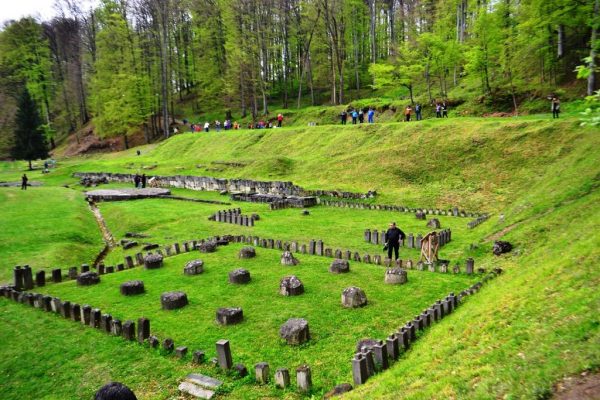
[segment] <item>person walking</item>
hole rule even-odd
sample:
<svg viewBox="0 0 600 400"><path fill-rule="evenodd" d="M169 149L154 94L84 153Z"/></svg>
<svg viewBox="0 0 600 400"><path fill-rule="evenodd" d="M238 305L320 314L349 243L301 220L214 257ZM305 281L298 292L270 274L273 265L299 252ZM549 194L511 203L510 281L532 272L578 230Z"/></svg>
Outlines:
<svg viewBox="0 0 600 400"><path fill-rule="evenodd" d="M447 118L448 118L448 107L445 101L442 104L441 109L442 107L442 117Z"/></svg>
<svg viewBox="0 0 600 400"><path fill-rule="evenodd" d="M422 109L420 103L417 103L415 106L415 110L416 120L418 121L422 120Z"/></svg>
<svg viewBox="0 0 600 400"><path fill-rule="evenodd" d="M364 123L364 113L362 109L360 109L358 115L358 119L360 124Z"/></svg>
<svg viewBox="0 0 600 400"><path fill-rule="evenodd" d="M340 113L341 123L342 125L346 125L347 119L347 114L346 110L342 110L341 115Z"/></svg>
<svg viewBox="0 0 600 400"><path fill-rule="evenodd" d="M134 177L134 184L135 188L137 188L139 187L141 182L141 178L139 174L135 173L137 174Z"/></svg>
<svg viewBox="0 0 600 400"><path fill-rule="evenodd" d="M282 127L283 116L280 112L277 117L277 127L280 128Z"/></svg>
<svg viewBox="0 0 600 400"><path fill-rule="evenodd" d="M142 174L141 179L141 186L142 188L146 188L147 182L147 177L144 172L144 174Z"/></svg>
<svg viewBox="0 0 600 400"><path fill-rule="evenodd" d="M370 124L374 123L374 112L373 108L369 108L368 113L367 111L368 123L370 123Z"/></svg>
<svg viewBox="0 0 600 400"><path fill-rule="evenodd" d="M21 190L27 190L28 180L28 178L26 174L23 174L22 178L21 179L22 183L21 186Z"/></svg>
<svg viewBox="0 0 600 400"><path fill-rule="evenodd" d="M205 122L204 126L204 130L207 134L209 132L210 124L208 121L206 122Z"/></svg>
<svg viewBox="0 0 600 400"><path fill-rule="evenodd" d="M394 250L395 260L398 260L399 256L399 249L400 243L404 240L406 236L404 232L397 227L395 222L391 222L388 229L385 234L384 238L388 253L388 259L392 259L392 252Z"/></svg>
<svg viewBox="0 0 600 400"><path fill-rule="evenodd" d="M217 132L220 132L221 128L221 122L218 120L216 120L215 123L215 127Z"/></svg>
<svg viewBox="0 0 600 400"><path fill-rule="evenodd" d="M406 122L410 122L411 115L412 111L412 108L409 104L405 109L404 113Z"/></svg>
<svg viewBox="0 0 600 400"><path fill-rule="evenodd" d="M358 112L354 109L351 114L352 116L352 124L355 125L357 124L358 114Z"/></svg>
<svg viewBox="0 0 600 400"><path fill-rule="evenodd" d="M560 108L560 101L557 96L553 96L552 99L551 104L551 108L553 116L553 119L559 118Z"/></svg>

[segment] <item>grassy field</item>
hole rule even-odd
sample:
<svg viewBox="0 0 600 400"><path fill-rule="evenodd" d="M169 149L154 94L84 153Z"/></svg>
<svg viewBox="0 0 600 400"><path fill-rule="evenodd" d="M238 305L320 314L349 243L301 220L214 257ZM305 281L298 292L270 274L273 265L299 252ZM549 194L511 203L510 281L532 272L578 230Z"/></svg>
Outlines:
<svg viewBox="0 0 600 400"><path fill-rule="evenodd" d="M379 375L349 394L347 398L528 399L550 398L555 382L583 371L596 371L600 368L599 271L595 266L599 254L600 198L600 136L591 128L580 128L574 117L556 121L530 117L509 120L467 118L411 124L394 123L355 127L330 126L176 136L163 144L141 147L141 157L134 150L99 156L59 160L57 169L46 175L32 171L30 178L45 185L25 192L1 187L0 280L8 280L13 265L29 263L35 269L89 262L102 247L101 236L72 173L78 171L137 172L144 165L157 165L150 173L289 180L310 189L379 190L378 203L447 208L455 204L468 210L493 212L491 219L473 230L466 229L466 218L441 217L442 227L452 227L453 241L442 249L442 257L462 263L471 255L479 266L504 268L505 272L448 318L426 332L390 371ZM329 276L326 258L299 255L302 262L296 269L307 288L307 294L291 299L277 296L277 283L288 271L278 264L279 252L260 248L255 260L237 260L237 244L200 257L206 261L206 273L193 278L181 275L184 262L199 254L168 258L163 269L155 271L130 270L103 277L100 286L83 289L68 282L43 289L64 299L92 304L124 319L148 316L158 337L172 336L177 343L213 352L214 340L225 336L232 341L234 358L250 366L259 361L269 361L273 369L306 361L313 367L316 398L333 384L350 380L349 361L357 337L382 337L441 295L471 283L471 277L409 271L409 284L399 288L382 285L382 267L353 263L351 275ZM142 399L177 398L176 382L192 369L188 362L158 355L156 351L106 336L80 325L0 299L0 339L0 367L0 373L9 378L0 387L0 398L87 398L107 379L125 380ZM381 229L393 218L407 232L426 233L425 224L409 214L317 207L306 217L294 209L271 211L261 204L235 203L229 206L162 200L99 204L108 226L118 240L127 230L150 234L149 242L163 244L226 233L251 234L285 240L324 239L326 246L378 253L381 247L362 242L364 228ZM220 375L227 380L222 396L229 398L298 398L296 393ZM309 345L292 350L278 341L277 328L286 318L300 314L308 319L315 336ZM262 219L251 229L206 220L214 210L240 206L244 213L258 212ZM340 291L351 283L364 288L372 303L360 310L343 310L339 304ZM242 305L248 320L236 327L220 328L213 323L215 307ZM171 313L160 311L159 293L180 288L189 293L191 305ZM148 294L131 299L118 296L118 283L141 277L148 286ZM226 283L226 272L240 266L248 267L255 280L247 287L232 287ZM501 237L516 246L512 253L497 258L490 253L493 238ZM0 180L16 180L22 173L23 163L0 163ZM173 189L175 194L191 197L226 200L217 194ZM106 263L118 263L126 253L118 249L107 256ZM240 168L217 166L211 161L235 161L247 164ZM416 258L417 252L405 249L403 258ZM192 368L217 375L208 367Z"/></svg>

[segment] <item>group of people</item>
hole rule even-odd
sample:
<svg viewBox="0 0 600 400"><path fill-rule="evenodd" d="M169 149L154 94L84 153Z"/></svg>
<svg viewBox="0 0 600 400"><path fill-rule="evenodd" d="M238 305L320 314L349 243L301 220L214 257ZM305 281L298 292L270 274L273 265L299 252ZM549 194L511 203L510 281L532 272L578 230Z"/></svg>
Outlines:
<svg viewBox="0 0 600 400"><path fill-rule="evenodd" d="M414 110L415 117L417 121L422 120L422 106L419 102L415 104L414 109L410 104L405 108L404 113L405 121L409 123ZM444 100L443 102L439 102L435 103L436 118L448 118L448 108L447 104Z"/></svg>
<svg viewBox="0 0 600 400"><path fill-rule="evenodd" d="M367 122L371 124L374 123L374 118L375 112L373 108L369 108L366 113L362 108L360 109L353 109L349 111L343 109L340 115L342 125L346 125L349 118L351 118L352 124L355 125L358 123L363 124L365 117L365 113L367 116Z"/></svg>
<svg viewBox="0 0 600 400"><path fill-rule="evenodd" d="M220 120L215 120L212 124L207 121L204 124L200 123L192 123L190 126L191 132L198 132L203 131L208 133L212 126L219 133L221 129L228 130L239 130L242 126L236 121L232 122L230 119L226 119L222 124ZM257 122L250 122L247 127L250 129L263 129L277 127L281 128L283 123L283 114L279 113L275 119L267 121L261 120ZM187 120L184 120L184 124L187 124Z"/></svg>
<svg viewBox="0 0 600 400"><path fill-rule="evenodd" d="M134 182L135 188L146 188L147 182L147 178L145 174L140 175L136 173L136 174L134 177Z"/></svg>

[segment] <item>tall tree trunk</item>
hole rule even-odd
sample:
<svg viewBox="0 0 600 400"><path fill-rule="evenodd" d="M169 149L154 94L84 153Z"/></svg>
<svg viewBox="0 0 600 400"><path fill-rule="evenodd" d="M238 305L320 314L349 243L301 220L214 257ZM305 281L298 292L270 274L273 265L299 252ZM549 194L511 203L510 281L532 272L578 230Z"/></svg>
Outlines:
<svg viewBox="0 0 600 400"><path fill-rule="evenodd" d="M377 59L376 33L376 4L375 0L369 0L370 24L370 33L371 55L371 62L375 63Z"/></svg>
<svg viewBox="0 0 600 400"><path fill-rule="evenodd" d="M162 12L162 23L161 58L161 79L162 107L163 129L163 133L166 138L168 138L170 133L169 130L168 93L168 77L167 73L168 53L168 25L168 0L161 0Z"/></svg>
<svg viewBox="0 0 600 400"><path fill-rule="evenodd" d="M596 85L595 77L596 71L596 56L597 58L596 50L598 30L598 26L600 23L600 0L595 0L594 7L594 12L592 22L592 28L590 44L590 53L588 67L590 71L587 81L587 95L590 96L594 93Z"/></svg>

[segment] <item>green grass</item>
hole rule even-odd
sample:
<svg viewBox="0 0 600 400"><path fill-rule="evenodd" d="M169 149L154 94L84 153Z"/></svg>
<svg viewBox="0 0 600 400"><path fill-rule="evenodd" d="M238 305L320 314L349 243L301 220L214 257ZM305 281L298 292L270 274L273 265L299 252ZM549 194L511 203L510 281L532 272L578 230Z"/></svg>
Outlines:
<svg viewBox="0 0 600 400"><path fill-rule="evenodd" d="M83 262L91 263L103 246L99 230L94 219L80 193L69 189L57 187L31 188L25 192L17 188L3 188L0 193L2 228L0 232L0 254L2 254L2 263L0 269L0 281L8 280L12 275L12 268L16 265L30 265L35 269L77 265Z"/></svg>
<svg viewBox="0 0 600 400"><path fill-rule="evenodd" d="M140 268L103 276L100 284L92 287L77 287L74 281L50 286L43 292L81 304L89 304L102 309L123 320L145 316L151 320L152 330L160 338L170 337L192 349L206 349L209 357L215 356L214 343L221 338L230 339L235 361L250 365L266 360L273 368L286 367L291 370L304 363L311 365L317 393L351 378L349 360L353 354L356 343L363 338L382 338L435 301L453 291L457 293L475 281L476 277L415 271L409 272L409 283L401 286L387 285L383 282L385 269L380 266L352 263L350 274L333 275L327 271L331 259L298 254L300 264L295 267L286 267L279 264L280 251L257 248L257 257L249 260L239 260L236 253L243 245L237 244L220 248L216 253L202 254L195 252L168 258L163 268L158 270L145 270ZM303 318L308 319L312 338L308 344L298 347L287 346L278 336L279 328L289 318ZM339 302L342 289L356 285L366 291L369 303L366 307L358 309L344 309ZM218 307L243 307L245 322L234 326L220 327L213 321ZM178 311L162 311L160 304L160 294L172 290L181 290L187 294L191 304ZM292 274L298 276L305 286L305 294L293 297L285 297L278 294L279 279ZM131 279L142 279L147 291L141 296L124 297L119 294L119 284ZM228 272L237 268L247 268L253 278L249 285L228 285ZM183 275L184 262L198 258L205 262L205 273L192 277Z"/></svg>
<svg viewBox="0 0 600 400"><path fill-rule="evenodd" d="M134 151L59 160L58 168L47 175L32 171L30 178L45 183L24 193L15 189L0 188L1 243L0 252L0 279L6 280L13 265L29 263L32 267L69 266L95 254L101 247L99 232L82 198L82 189L71 175L75 171L137 172L144 165L158 165L149 173L288 180L310 189L378 190L377 203L446 208L455 205L468 210L493 212L492 218L473 230L466 230L466 218L441 217L442 225L453 229L453 241L442 249L441 256L461 263L471 255L478 266L503 268L506 272L464 303L455 313L432 328L390 369L345 397L350 398L549 399L555 383L567 376L600 369L598 270L600 212L600 137L594 128L580 128L576 117L553 121L547 117L432 119L418 124L390 123L356 127L323 126L177 136L161 144L141 147L141 157ZM251 366L260 360L291 368L306 360L313 369L317 395L335 383L349 380L350 357L357 337L382 337L441 295L471 283L470 277L411 271L409 284L400 288L382 285L381 267L352 263L352 274L334 277L327 273L328 258L300 256L302 262L296 269L308 292L296 299L278 297L277 283L287 270L278 264L279 252L259 248L256 260L237 260L238 244L201 257L206 260L206 274L187 278L181 272L184 262L199 254L168 258L164 268L153 272L136 269L104 276L99 287L80 289L71 282L47 286L44 291L102 308L121 318L150 317L155 333L174 337L175 342L212 351L216 338L230 338L235 357ZM100 334L94 330L0 299L0 337L13 340L0 340L0 373L11 378L0 389L1 398L87 398L107 379L121 380L132 386L141 399L174 398L178 380L191 369L188 363L157 355L155 351ZM317 207L306 218L295 209L271 211L261 204L237 203L228 206L160 200L100 204L108 225L118 239L129 230L151 234L149 241L163 244L226 233L251 234L285 240L323 239L327 246L380 253L380 247L362 242L364 228L382 228L393 218L408 232L428 232L423 223L409 214ZM297 398L297 394L222 375L207 367L192 368L225 378L227 398ZM292 350L278 341L277 328L289 316L306 316L315 335L309 345ZM258 212L262 219L251 229L206 220L214 210L239 206L246 213ZM341 290L352 283L364 288L372 304L361 310L343 310L338 303ZM212 323L216 306L241 305L248 319L237 327L220 328ZM157 302L160 292L180 288L188 292L192 303L182 311L162 312ZM127 300L118 295L118 283L140 276L148 286L148 294ZM226 283L226 272L240 266L248 267L255 280L247 287L232 287ZM512 253L498 258L490 254L492 233L516 245ZM0 163L0 180L18 180L25 163ZM212 161L246 162L244 168L220 167L222 171L208 171ZM173 189L175 195L224 200L216 194ZM107 263L119 263L126 252L116 250L107 257ZM43 347L43 352L23 351L33 343ZM36 228L42 226L62 233L52 236ZM404 250L403 258L416 259L416 252ZM349 314L356 330L345 329Z"/></svg>

